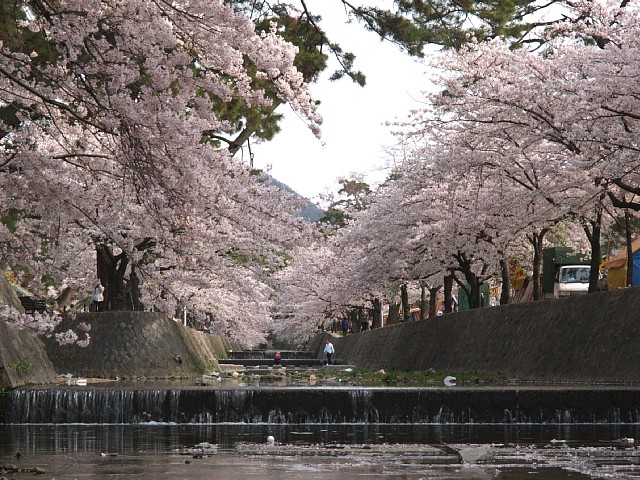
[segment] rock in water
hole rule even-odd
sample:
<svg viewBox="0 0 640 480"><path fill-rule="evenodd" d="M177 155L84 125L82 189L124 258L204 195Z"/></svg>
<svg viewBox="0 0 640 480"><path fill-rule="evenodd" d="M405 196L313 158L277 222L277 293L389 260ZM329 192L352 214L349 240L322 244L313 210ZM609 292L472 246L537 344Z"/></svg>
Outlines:
<svg viewBox="0 0 640 480"><path fill-rule="evenodd" d="M474 463L490 461L494 458L494 451L492 447L487 445L482 445L482 446L463 448L458 451L462 461L462 463Z"/></svg>

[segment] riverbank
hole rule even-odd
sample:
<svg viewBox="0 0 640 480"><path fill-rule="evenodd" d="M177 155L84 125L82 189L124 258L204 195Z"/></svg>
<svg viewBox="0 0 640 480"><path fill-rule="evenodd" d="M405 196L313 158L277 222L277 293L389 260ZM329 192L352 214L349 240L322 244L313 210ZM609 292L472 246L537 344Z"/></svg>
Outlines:
<svg viewBox="0 0 640 480"><path fill-rule="evenodd" d="M496 375L512 382L554 384L635 385L640 382L640 289L637 287L560 299L509 305L459 312L415 322L407 322L342 337L325 332L314 337L307 348L316 352L319 359L323 357L322 349L326 338L330 338L336 350L335 356L345 362L370 371L383 369L388 372L398 371L476 372L480 375Z"/></svg>
<svg viewBox="0 0 640 480"><path fill-rule="evenodd" d="M46 351L56 370L62 374L70 374L76 377L92 377L130 379L152 378L157 379L189 379L218 369L217 358L226 358L228 350L238 347L225 336L208 334L186 327L158 312L100 312L96 313L79 313L72 319L66 319L57 328L62 331L76 327L81 321L91 325L91 343L83 348L73 345L60 345L52 338L43 338Z"/></svg>
<svg viewBox="0 0 640 480"><path fill-rule="evenodd" d="M332 375L355 385L418 386L441 385L446 376L456 377L457 385L640 385L640 287L562 299L502 306L456 313L415 322L409 322L341 337L324 332L315 336L307 348L314 351L317 358L323 358L322 347L326 338L332 338L336 351L335 357L355 368L352 375ZM0 324L0 388L14 388L25 385L54 383L56 373L80 377L115 378L133 380L158 379L189 379L221 369L216 360L228 357L228 351L242 349L224 336L205 334L186 327L157 312L105 312L79 314L75 320L66 320L59 328L73 327L81 321L91 324L91 344L84 349L75 345L59 346L51 339L39 339L25 331L13 331ZM0 291L8 304L19 302L13 291L3 287Z"/></svg>

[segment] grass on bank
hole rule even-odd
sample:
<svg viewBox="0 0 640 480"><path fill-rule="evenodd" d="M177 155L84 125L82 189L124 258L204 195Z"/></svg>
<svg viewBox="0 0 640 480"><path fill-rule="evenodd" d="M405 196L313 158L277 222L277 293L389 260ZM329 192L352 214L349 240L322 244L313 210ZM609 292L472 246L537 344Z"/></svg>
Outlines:
<svg viewBox="0 0 640 480"><path fill-rule="evenodd" d="M335 377L335 380L345 385L360 386L418 387L427 386L443 386L445 377L455 377L455 384L459 386L478 386L503 385L507 383L507 379L497 374L478 372L439 372L434 370L420 371L368 371L360 369L356 369L352 371L336 370L319 373L315 372L316 377Z"/></svg>

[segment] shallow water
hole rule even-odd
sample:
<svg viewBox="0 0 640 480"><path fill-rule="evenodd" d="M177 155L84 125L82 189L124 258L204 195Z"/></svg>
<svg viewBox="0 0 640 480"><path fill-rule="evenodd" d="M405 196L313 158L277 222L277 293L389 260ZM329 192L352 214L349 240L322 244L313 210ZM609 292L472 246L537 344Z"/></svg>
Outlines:
<svg viewBox="0 0 640 480"><path fill-rule="evenodd" d="M615 448L611 443L623 437L640 438L640 425L427 425L244 425L237 424L195 425L142 424L138 425L0 425L0 465L14 464L25 469L40 467L47 472L37 478L63 480L93 478L121 479L138 478L198 480L216 478L235 480L245 480L254 474L262 478L295 480L299 479L344 480L375 478L416 480L421 479L523 479L638 478L640 461L637 448ZM487 462L441 464L411 451L428 445L453 451L480 445L491 445L496 457ZM197 458L190 454L179 454L182 448L203 443L216 444L218 453ZM292 446L288 453L271 454L263 448L268 435L274 436L277 445ZM308 446L339 449L340 455L301 455ZM349 449L364 445L373 446L372 454L350 453ZM11 473L10 479L33 478L33 472Z"/></svg>
<svg viewBox="0 0 640 480"><path fill-rule="evenodd" d="M104 458L88 454L45 456L39 457L37 464L46 467L46 474L38 477L52 478L64 480L92 478L125 479L135 478L200 480L216 478L228 480L245 480L252 477L271 479L306 480L310 478L326 480L360 480L370 478L382 478L391 480L446 479L458 480L467 479L507 479L542 478L551 480L591 478L589 476L556 468L538 468L532 472L529 468L509 467L498 470L492 467L420 465L391 461L381 463L358 459L294 458L258 458L221 454L187 462L181 457L170 455L154 455L140 453ZM19 473L9 477L17 479L34 478L33 473ZM27 463L22 458L20 463Z"/></svg>
<svg viewBox="0 0 640 480"><path fill-rule="evenodd" d="M10 455L18 452L38 455L77 452L99 453L104 452L124 453L129 452L167 452L174 448L207 442L223 448L232 448L241 443L263 443L270 434L280 444L388 444L509 444L542 446L561 440L573 446L606 446L619 438L631 438L640 439L640 424L610 425L587 424L583 425L517 425L387 424L292 425L284 424L171 424L143 423L134 425L84 425L72 424L0 425L0 455Z"/></svg>

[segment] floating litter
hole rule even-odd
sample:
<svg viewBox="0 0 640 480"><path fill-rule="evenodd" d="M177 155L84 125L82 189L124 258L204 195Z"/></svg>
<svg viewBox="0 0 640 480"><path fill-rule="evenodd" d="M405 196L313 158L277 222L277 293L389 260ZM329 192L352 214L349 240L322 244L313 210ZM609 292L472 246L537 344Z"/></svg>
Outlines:
<svg viewBox="0 0 640 480"><path fill-rule="evenodd" d="M444 380L445 387L446 386L455 386L456 384L456 377L450 376L446 376Z"/></svg>

